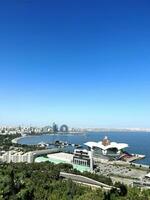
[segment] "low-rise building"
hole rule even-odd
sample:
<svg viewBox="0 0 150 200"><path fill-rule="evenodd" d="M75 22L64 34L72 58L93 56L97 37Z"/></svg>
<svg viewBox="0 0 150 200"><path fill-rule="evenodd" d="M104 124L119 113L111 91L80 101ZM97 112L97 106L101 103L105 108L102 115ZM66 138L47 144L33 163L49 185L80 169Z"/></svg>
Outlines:
<svg viewBox="0 0 150 200"><path fill-rule="evenodd" d="M73 163L79 165L85 166L90 168L92 172L93 168L93 161L92 152L85 149L75 149L74 152L73 159Z"/></svg>
<svg viewBox="0 0 150 200"><path fill-rule="evenodd" d="M128 144L124 143L111 142L106 136L102 141L96 142L86 142L85 145L89 147L88 148L92 151L93 151L93 155L95 156L99 156L103 155L101 156L115 157L120 156L120 155L124 149L128 147Z"/></svg>
<svg viewBox="0 0 150 200"><path fill-rule="evenodd" d="M22 153L24 152L19 152L12 150L13 151L8 151L3 153L0 157L1 162L5 162L8 163L12 162L16 163L23 162L29 163L33 162L33 154L32 152Z"/></svg>

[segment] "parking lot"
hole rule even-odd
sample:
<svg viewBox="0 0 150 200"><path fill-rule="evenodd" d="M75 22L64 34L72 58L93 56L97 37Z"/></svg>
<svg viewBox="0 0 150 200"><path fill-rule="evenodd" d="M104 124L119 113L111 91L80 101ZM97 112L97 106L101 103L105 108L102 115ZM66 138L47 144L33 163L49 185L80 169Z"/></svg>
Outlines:
<svg viewBox="0 0 150 200"><path fill-rule="evenodd" d="M107 163L98 163L97 169L96 170L98 174L100 174L108 176L114 175L115 176L121 177L134 178L132 179L139 178L137 179L142 178L147 174L147 172L139 169L134 169L126 166L114 165Z"/></svg>

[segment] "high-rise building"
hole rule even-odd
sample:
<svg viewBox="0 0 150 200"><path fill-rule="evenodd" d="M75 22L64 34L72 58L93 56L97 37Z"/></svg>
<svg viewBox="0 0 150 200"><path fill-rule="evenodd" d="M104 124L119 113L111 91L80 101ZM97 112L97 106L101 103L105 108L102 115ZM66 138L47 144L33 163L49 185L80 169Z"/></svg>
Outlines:
<svg viewBox="0 0 150 200"><path fill-rule="evenodd" d="M69 130L68 126L64 124L62 126L61 124L60 131L61 132L68 132Z"/></svg>
<svg viewBox="0 0 150 200"><path fill-rule="evenodd" d="M55 133L58 132L58 127L56 123L54 122L52 127L53 129L54 134Z"/></svg>

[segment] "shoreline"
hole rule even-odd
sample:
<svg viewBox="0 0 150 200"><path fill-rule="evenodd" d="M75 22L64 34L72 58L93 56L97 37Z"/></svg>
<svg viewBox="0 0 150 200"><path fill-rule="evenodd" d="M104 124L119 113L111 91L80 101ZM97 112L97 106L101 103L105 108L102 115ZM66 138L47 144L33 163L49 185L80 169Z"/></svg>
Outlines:
<svg viewBox="0 0 150 200"><path fill-rule="evenodd" d="M136 134L140 133L144 133L149 134L150 132L150 131L133 131L117 130L110 130L112 131L106 130L101 131L103 130L99 131L91 131L75 132L71 132L63 133L65 132L51 133L44 133L29 135L27 135L15 138L12 140L12 143L17 144L20 139L34 137L38 137L42 135L47 135L52 136L56 135L55 136L62 134L60 135L69 135L67 136L71 135L80 134L97 133L103 133L101 134L106 133L117 133L121 134L128 133L126 134L131 133L138 133Z"/></svg>
<svg viewBox="0 0 150 200"><path fill-rule="evenodd" d="M11 141L13 144L17 144L19 142L17 141L23 138L28 136L22 136L20 137L15 138Z"/></svg>
<svg viewBox="0 0 150 200"><path fill-rule="evenodd" d="M76 142L80 144L80 136L83 144L84 142L84 140L92 140L93 136L92 135L94 134L94 140L98 141L101 136L105 136L106 132L79 132L75 133L75 132L73 133L50 133L52 134L46 133L42 133L38 135L23 135L19 137L14 138L12 141L12 143L16 144L20 144L35 145L41 142L41 141L45 141L45 143L49 143L49 141L59 140L68 141L72 143ZM132 138L136 137L136 133L138 132L110 132L108 134L108 137L112 138L114 134L116 138L121 138L121 137L125 138L126 136L128 139L128 134L130 139L131 136ZM149 165L150 161L149 153L146 151L144 150L140 152L147 157L143 159L146 160L141 162L138 161L137 163ZM140 132L137 134L137 138L139 134L140 136L139 137L141 138L143 134L147 137L145 138L149 138L149 133L147 132ZM134 149L133 147L132 152L138 152L138 149L136 148ZM74 138L75 136L75 140L74 142ZM134 148L134 143L133 146ZM142 148L144 149L144 147ZM110 136L109 134L110 133ZM128 144L128 141L127 142Z"/></svg>
<svg viewBox="0 0 150 200"><path fill-rule="evenodd" d="M38 135L35 134L31 135L27 135L19 137L12 139L12 141L11 142L15 144L17 144L20 139L34 137L38 137L42 135L47 135L51 136L63 134L61 135L68 135L68 137L71 133L73 136L73 133L75 134L79 134L82 133L80 134L86 133L88 132L68 132L69 133L60 132L58 133L46 133L36 134Z"/></svg>

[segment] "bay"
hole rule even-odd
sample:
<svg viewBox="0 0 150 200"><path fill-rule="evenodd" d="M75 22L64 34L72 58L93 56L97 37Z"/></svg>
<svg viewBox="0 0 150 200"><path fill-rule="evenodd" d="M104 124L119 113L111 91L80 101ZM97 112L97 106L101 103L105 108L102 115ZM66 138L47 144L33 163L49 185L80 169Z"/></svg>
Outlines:
<svg viewBox="0 0 150 200"><path fill-rule="evenodd" d="M126 143L130 146L129 147L125 149L130 153L144 154L147 158L137 161L138 163L150 165L150 133L148 132L88 132L86 133L77 133L69 134L71 133L51 134L46 134L35 136L30 136L24 137L18 140L18 143L23 144L31 145L32 144L37 144L41 142L49 143L53 142L57 140L66 141L69 143L79 144L83 145L84 143L89 141L93 141L97 142L101 140L106 136L112 141L117 142Z"/></svg>

